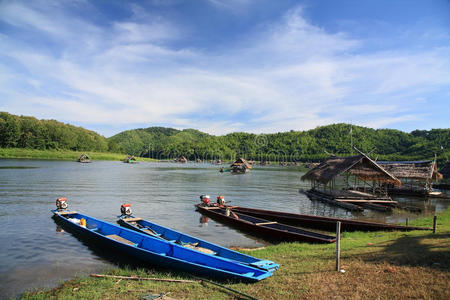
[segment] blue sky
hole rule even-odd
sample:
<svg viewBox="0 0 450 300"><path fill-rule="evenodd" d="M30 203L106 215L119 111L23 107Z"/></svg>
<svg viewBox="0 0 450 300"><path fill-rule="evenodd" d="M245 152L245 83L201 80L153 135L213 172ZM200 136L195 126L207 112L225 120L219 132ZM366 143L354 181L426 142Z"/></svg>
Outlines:
<svg viewBox="0 0 450 300"><path fill-rule="evenodd" d="M126 129L154 126L197 129L213 134L223 134L236 131L267 133L292 130L305 130L332 123L345 122L376 128L394 128L404 130L450 128L450 1L438 0L373 1L323 0L288 1L254 0L172 0L134 1L86 0L0 1L0 110L20 115L30 115L42 119L54 119L94 130L108 137Z"/></svg>

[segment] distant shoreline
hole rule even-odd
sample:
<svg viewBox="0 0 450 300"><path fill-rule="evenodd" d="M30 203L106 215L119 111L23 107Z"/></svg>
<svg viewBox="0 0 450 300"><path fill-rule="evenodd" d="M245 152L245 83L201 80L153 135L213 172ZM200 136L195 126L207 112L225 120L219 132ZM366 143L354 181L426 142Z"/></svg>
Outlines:
<svg viewBox="0 0 450 300"><path fill-rule="evenodd" d="M110 153L98 152L86 151L54 150L43 150L20 148L0 148L0 159L31 159L54 160L75 161L83 154L87 154L92 161L100 160L109 161L122 161L128 155L117 153ZM149 158L138 157L137 160L140 161L156 162L157 160Z"/></svg>

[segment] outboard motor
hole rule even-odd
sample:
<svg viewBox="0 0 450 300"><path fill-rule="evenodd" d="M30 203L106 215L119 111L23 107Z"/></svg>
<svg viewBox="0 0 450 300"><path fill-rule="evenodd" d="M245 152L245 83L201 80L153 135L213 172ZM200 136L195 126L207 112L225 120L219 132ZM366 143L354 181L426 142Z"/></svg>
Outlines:
<svg viewBox="0 0 450 300"><path fill-rule="evenodd" d="M222 195L221 195L217 197L217 204L220 206L224 206L226 202L225 199L226 198Z"/></svg>
<svg viewBox="0 0 450 300"><path fill-rule="evenodd" d="M210 206L210 196L208 195L201 195L200 198L202 203L207 206Z"/></svg>
<svg viewBox="0 0 450 300"><path fill-rule="evenodd" d="M122 204L121 206L121 210L122 216L130 216L132 214L131 205L132 204L127 203L126 204Z"/></svg>
<svg viewBox="0 0 450 300"><path fill-rule="evenodd" d="M68 208L67 199L64 197L60 197L62 198L57 198L56 201L56 206L59 211L64 210Z"/></svg>

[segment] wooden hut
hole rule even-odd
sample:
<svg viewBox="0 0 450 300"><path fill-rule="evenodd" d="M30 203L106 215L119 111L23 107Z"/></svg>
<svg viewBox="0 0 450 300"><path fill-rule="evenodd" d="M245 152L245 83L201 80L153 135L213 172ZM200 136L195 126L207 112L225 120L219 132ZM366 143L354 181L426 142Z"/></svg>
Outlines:
<svg viewBox="0 0 450 300"><path fill-rule="evenodd" d="M441 176L437 171L436 160L428 160L426 161L378 161L377 163L384 169L399 179L402 183L401 187L397 187L390 185L388 187L389 194L419 195L426 195L432 192L432 180L438 180Z"/></svg>
<svg viewBox="0 0 450 300"><path fill-rule="evenodd" d="M252 167L245 159L241 158L240 158L233 162L230 167L230 171L234 173L247 173Z"/></svg>
<svg viewBox="0 0 450 300"><path fill-rule="evenodd" d="M176 157L175 162L183 163L187 163L188 161L186 157L185 156L181 156L177 158Z"/></svg>
<svg viewBox="0 0 450 300"><path fill-rule="evenodd" d="M126 163L133 163L137 162L136 158L133 156L127 156L124 160L123 162Z"/></svg>
<svg viewBox="0 0 450 300"><path fill-rule="evenodd" d="M88 155L86 154L82 154L77 160L78 162L83 163L90 163L91 161Z"/></svg>
<svg viewBox="0 0 450 300"><path fill-rule="evenodd" d="M311 182L311 189L305 192L310 198L319 200L351 210L362 210L361 206L364 207L384 211L390 210L391 206L398 204L389 197L388 198L386 183L397 186L401 185L401 181L378 165L378 164L362 152L358 156L340 157L332 156L325 160L302 176L300 180L307 180Z"/></svg>

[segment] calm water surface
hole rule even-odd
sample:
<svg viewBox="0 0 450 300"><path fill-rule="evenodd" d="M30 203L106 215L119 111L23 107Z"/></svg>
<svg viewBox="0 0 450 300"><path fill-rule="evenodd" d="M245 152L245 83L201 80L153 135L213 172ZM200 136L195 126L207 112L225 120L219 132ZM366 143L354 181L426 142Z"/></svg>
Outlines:
<svg viewBox="0 0 450 300"><path fill-rule="evenodd" d="M58 161L16 160L0 160L0 238L0 298L7 298L35 288L54 287L60 282L78 275L101 271L115 266L111 259L92 249L67 232L61 232L51 217L56 198L67 197L71 209L114 223L123 203L130 202L135 215L195 236L226 246L256 247L264 245L264 242L205 218L194 210L194 204L198 203L200 194L210 194L212 201L218 195L225 195L227 200L236 205L300 213L395 222L403 221L406 217L413 218L415 214L388 215L366 211L362 214L354 215L341 209L311 201L297 191L301 187L307 187L307 183L301 183L299 179L302 174L297 168L256 167L247 175L236 175L218 172L219 167L207 164L140 163L128 164L120 162L95 162L88 164ZM446 208L444 202L433 199L427 201L410 198L398 198L403 203L421 207L427 215Z"/></svg>

